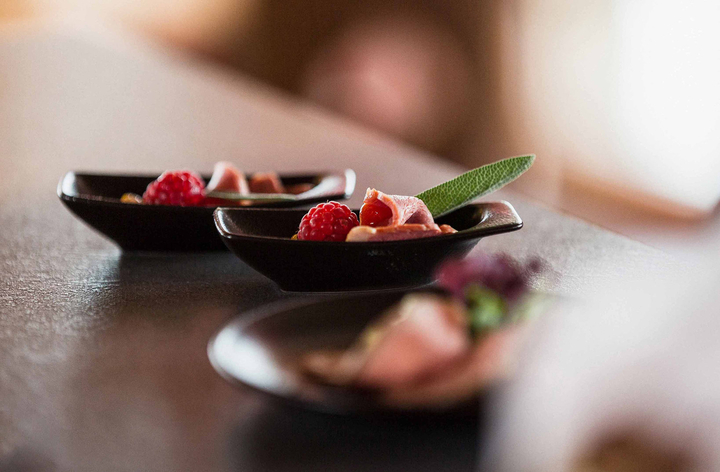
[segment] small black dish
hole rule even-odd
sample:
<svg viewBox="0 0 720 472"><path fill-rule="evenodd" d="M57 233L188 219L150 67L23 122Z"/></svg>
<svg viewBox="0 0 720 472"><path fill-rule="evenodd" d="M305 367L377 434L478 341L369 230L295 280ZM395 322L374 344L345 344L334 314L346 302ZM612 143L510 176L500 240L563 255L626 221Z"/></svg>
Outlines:
<svg viewBox="0 0 720 472"><path fill-rule="evenodd" d="M69 210L86 223L118 244L123 250L164 251L214 251L226 249L214 228L212 215L216 207L189 207L122 203L119 198L125 193L142 194L149 183L156 179L158 175L114 175L68 172L58 184L57 192L59 197ZM353 194L355 183L355 173L348 169L343 172L330 172L301 175L279 175L283 184L290 185L307 183L316 184L313 188L297 196L293 201L257 202L252 207L303 206L321 201L347 199ZM210 176L202 176L207 182Z"/></svg>
<svg viewBox="0 0 720 472"><path fill-rule="evenodd" d="M437 224L450 224L458 233L409 240L378 242L324 242L291 240L305 212L301 210L262 210L239 208L218 208L215 212L215 223L226 245L243 261L278 284L282 290L313 292L371 290L418 286L433 283L435 267L448 256L463 257L485 236L517 230L524 224L510 203L502 201L466 205L436 220Z"/></svg>
<svg viewBox="0 0 720 472"><path fill-rule="evenodd" d="M212 365L219 374L233 384L246 386L292 405L332 414L365 415L449 415L477 417L479 402L474 399L442 407L428 407L400 408L385 404L372 394L355 389L329 385L315 380L302 373L298 362L304 355L317 351L346 349L354 343L365 327L403 297L408 291L390 292L327 298L323 300L285 301L265 306L231 320L209 341L208 355Z"/></svg>

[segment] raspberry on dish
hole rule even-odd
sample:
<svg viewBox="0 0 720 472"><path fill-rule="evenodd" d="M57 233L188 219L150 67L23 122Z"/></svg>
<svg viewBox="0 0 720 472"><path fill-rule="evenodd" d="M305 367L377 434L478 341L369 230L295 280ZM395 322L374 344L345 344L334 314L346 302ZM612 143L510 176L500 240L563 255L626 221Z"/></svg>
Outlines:
<svg viewBox="0 0 720 472"><path fill-rule="evenodd" d="M157 179L149 184L143 195L143 202L147 204L191 206L198 206L203 204L205 198L204 189L205 185L202 179L196 173L189 171L166 171Z"/></svg>
<svg viewBox="0 0 720 472"><path fill-rule="evenodd" d="M320 204L310 210L303 218L300 224L297 239L301 240L324 241L345 241L347 235L350 230L359 224L357 216L345 205L333 201Z"/></svg>

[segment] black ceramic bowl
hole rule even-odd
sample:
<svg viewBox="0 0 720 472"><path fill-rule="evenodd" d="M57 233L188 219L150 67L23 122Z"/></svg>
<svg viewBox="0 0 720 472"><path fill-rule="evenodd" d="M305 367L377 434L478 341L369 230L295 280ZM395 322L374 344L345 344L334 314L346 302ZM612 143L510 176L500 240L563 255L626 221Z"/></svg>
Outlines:
<svg viewBox="0 0 720 472"><path fill-rule="evenodd" d="M191 207L152 205L142 205L120 202L120 197L125 193L142 194L146 188L157 176L117 175L95 174L69 172L61 179L57 189L59 198L74 214L89 225L115 242L124 250L165 251L202 251L225 250L225 246L217 234L212 217L215 207ZM352 194L355 184L355 173L348 169L343 172L330 172L302 175L279 175L284 185L311 183L316 186L298 196L292 201L270 202L259 202L253 207L290 206L302 206L322 201L347 199ZM210 176L203 176L207 182Z"/></svg>
<svg viewBox="0 0 720 472"><path fill-rule="evenodd" d="M338 291L371 290L418 286L433 282L435 269L442 260L450 256L463 257L485 236L517 230L522 227L522 221L511 205L502 201L467 205L435 220L439 224L448 224L457 229L457 233L410 240L378 242L323 242L290 240L306 211L300 210L268 210L229 208L218 208L215 212L215 224L225 243L237 256L259 272L276 282L285 291Z"/></svg>

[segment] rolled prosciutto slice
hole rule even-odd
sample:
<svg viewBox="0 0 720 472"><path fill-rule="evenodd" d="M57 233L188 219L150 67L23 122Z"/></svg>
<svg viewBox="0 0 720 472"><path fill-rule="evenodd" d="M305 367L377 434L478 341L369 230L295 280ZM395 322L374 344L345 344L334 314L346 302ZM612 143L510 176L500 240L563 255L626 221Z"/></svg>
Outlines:
<svg viewBox="0 0 720 472"><path fill-rule="evenodd" d="M349 384L369 388L388 389L412 384L437 374L471 353L472 341L469 335L463 306L454 301L430 294L413 294L404 298L402 302L365 331L357 344L346 352L318 352L305 357L303 366L309 372L333 384Z"/></svg>
<svg viewBox="0 0 720 472"><path fill-rule="evenodd" d="M244 173L228 162L219 162L215 164L213 174L206 188L207 192L217 191L220 192L231 192L243 194L249 193L249 188Z"/></svg>
<svg viewBox="0 0 720 472"><path fill-rule="evenodd" d="M358 226L351 229L346 238L346 242L363 242L392 241L414 239L435 236L442 234L457 232L448 225L439 226L434 223L430 225L418 224L407 224L396 226L383 226L379 227L363 226Z"/></svg>
<svg viewBox="0 0 720 472"><path fill-rule="evenodd" d="M264 172L262 173L257 173L252 176L249 182L250 193L284 193L285 191L284 187L278 175L274 172Z"/></svg>
<svg viewBox="0 0 720 472"><path fill-rule="evenodd" d="M409 196L388 195L375 189L368 188L363 205L360 211L360 225L377 227L386 226L393 226L409 224L428 225L434 225L434 220L430 212L423 201L415 197Z"/></svg>

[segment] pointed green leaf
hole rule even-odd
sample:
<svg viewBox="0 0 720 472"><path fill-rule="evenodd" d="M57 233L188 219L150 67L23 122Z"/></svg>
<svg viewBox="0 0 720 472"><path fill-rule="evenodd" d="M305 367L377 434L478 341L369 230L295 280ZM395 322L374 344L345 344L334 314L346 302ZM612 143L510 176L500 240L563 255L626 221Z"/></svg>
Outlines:
<svg viewBox="0 0 720 472"><path fill-rule="evenodd" d="M434 218L441 216L470 201L499 189L516 179L532 166L535 158L535 154L504 159L469 171L455 178L423 192L417 195L426 205Z"/></svg>

